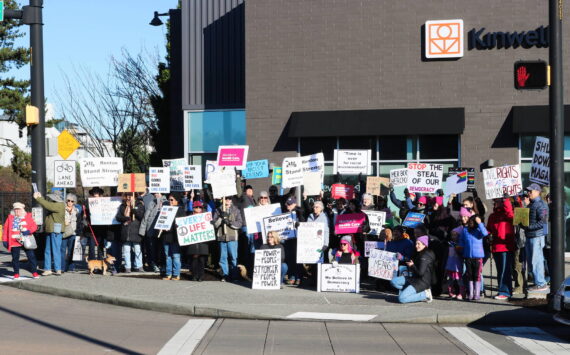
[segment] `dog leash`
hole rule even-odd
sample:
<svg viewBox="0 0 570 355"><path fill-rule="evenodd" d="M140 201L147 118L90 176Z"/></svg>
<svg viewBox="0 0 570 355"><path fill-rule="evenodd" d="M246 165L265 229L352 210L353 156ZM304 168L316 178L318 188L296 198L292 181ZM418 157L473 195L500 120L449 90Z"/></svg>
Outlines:
<svg viewBox="0 0 570 355"><path fill-rule="evenodd" d="M90 230L93 238L97 247L99 247L99 244L96 237L91 225L90 221L88 220L87 219L86 211L86 207L87 206L83 205L83 209L84 219L87 220L87 223Z"/></svg>

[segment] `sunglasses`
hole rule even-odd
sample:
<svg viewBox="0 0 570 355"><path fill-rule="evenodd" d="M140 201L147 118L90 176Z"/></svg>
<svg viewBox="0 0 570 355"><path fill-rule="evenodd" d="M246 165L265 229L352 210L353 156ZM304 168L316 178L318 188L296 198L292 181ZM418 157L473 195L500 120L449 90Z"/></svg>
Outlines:
<svg viewBox="0 0 570 355"><path fill-rule="evenodd" d="M260 197L260 199L268 199L268 197Z"/></svg>
<svg viewBox="0 0 570 355"><path fill-rule="evenodd" d="M200 206L195 206L194 209L201 209L204 207Z"/></svg>
<svg viewBox="0 0 570 355"><path fill-rule="evenodd" d="M170 201L177 201L175 199L171 198L172 199L167 199Z"/></svg>
<svg viewBox="0 0 570 355"><path fill-rule="evenodd" d="M425 204L423 203L419 203L416 205L421 206L425 206Z"/></svg>
<svg viewBox="0 0 570 355"><path fill-rule="evenodd" d="M67 200L67 202L76 202L73 200Z"/></svg>

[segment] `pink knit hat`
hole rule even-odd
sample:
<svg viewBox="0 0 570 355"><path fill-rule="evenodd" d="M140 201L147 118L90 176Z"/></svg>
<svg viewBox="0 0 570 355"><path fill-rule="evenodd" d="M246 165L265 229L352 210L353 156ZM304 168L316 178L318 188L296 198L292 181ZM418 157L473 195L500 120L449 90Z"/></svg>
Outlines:
<svg viewBox="0 0 570 355"><path fill-rule="evenodd" d="M467 217L471 217L473 214L473 212L469 211L467 208L463 207L461 207L460 212L460 216L462 217L466 216Z"/></svg>
<svg viewBox="0 0 570 355"><path fill-rule="evenodd" d="M426 235L422 236L421 236L416 239L416 241L418 241L425 245L427 247L429 244L429 237Z"/></svg>
<svg viewBox="0 0 570 355"><path fill-rule="evenodd" d="M427 204L427 197L425 196L420 196L418 200L418 203Z"/></svg>
<svg viewBox="0 0 570 355"><path fill-rule="evenodd" d="M440 206L444 205L443 204L443 196L436 196L435 198L435 202Z"/></svg>

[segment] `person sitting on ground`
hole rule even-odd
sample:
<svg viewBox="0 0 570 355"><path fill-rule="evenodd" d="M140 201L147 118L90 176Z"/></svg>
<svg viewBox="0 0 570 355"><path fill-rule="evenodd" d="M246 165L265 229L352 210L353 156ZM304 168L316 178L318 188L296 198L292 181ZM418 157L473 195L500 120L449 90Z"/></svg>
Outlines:
<svg viewBox="0 0 570 355"><path fill-rule="evenodd" d="M276 232L267 232L267 244L263 244L260 248L261 250L270 249L281 249L281 283L284 284L285 282L285 276L287 273L288 267L285 261L285 249L281 243L280 235Z"/></svg>
<svg viewBox="0 0 570 355"><path fill-rule="evenodd" d="M333 250L333 263L336 262L339 264L358 264L359 262L360 253L353 249L352 244L352 235L346 235L341 238L340 242L340 246L338 250Z"/></svg>
<svg viewBox="0 0 570 355"><path fill-rule="evenodd" d="M22 237L32 235L37 230L37 226L32 217L31 213L25 211L25 205L19 202L13 203L13 210L8 216L3 227L2 239L4 247L12 254L12 264L14 272L13 277L14 280L19 279L19 266L20 252L23 247L30 263L32 276L37 279L39 276L37 272L37 263L34 250L24 248L22 240Z"/></svg>

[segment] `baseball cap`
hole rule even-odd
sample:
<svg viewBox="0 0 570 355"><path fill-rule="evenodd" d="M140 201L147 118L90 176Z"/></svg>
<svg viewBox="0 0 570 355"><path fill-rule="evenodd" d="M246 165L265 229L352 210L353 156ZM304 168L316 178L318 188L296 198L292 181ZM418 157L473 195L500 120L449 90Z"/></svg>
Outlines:
<svg viewBox="0 0 570 355"><path fill-rule="evenodd" d="M193 208L199 207L203 207L203 203L200 201L194 201L192 207L193 205Z"/></svg>
<svg viewBox="0 0 570 355"><path fill-rule="evenodd" d="M535 183L533 183L528 186L527 186L526 190L531 191L541 191L541 187L537 184Z"/></svg>
<svg viewBox="0 0 570 355"><path fill-rule="evenodd" d="M259 194L260 197L269 197L268 192L266 191L261 191Z"/></svg>
<svg viewBox="0 0 570 355"><path fill-rule="evenodd" d="M286 205L292 205L297 203L296 198L294 197L289 197L286 201Z"/></svg>

